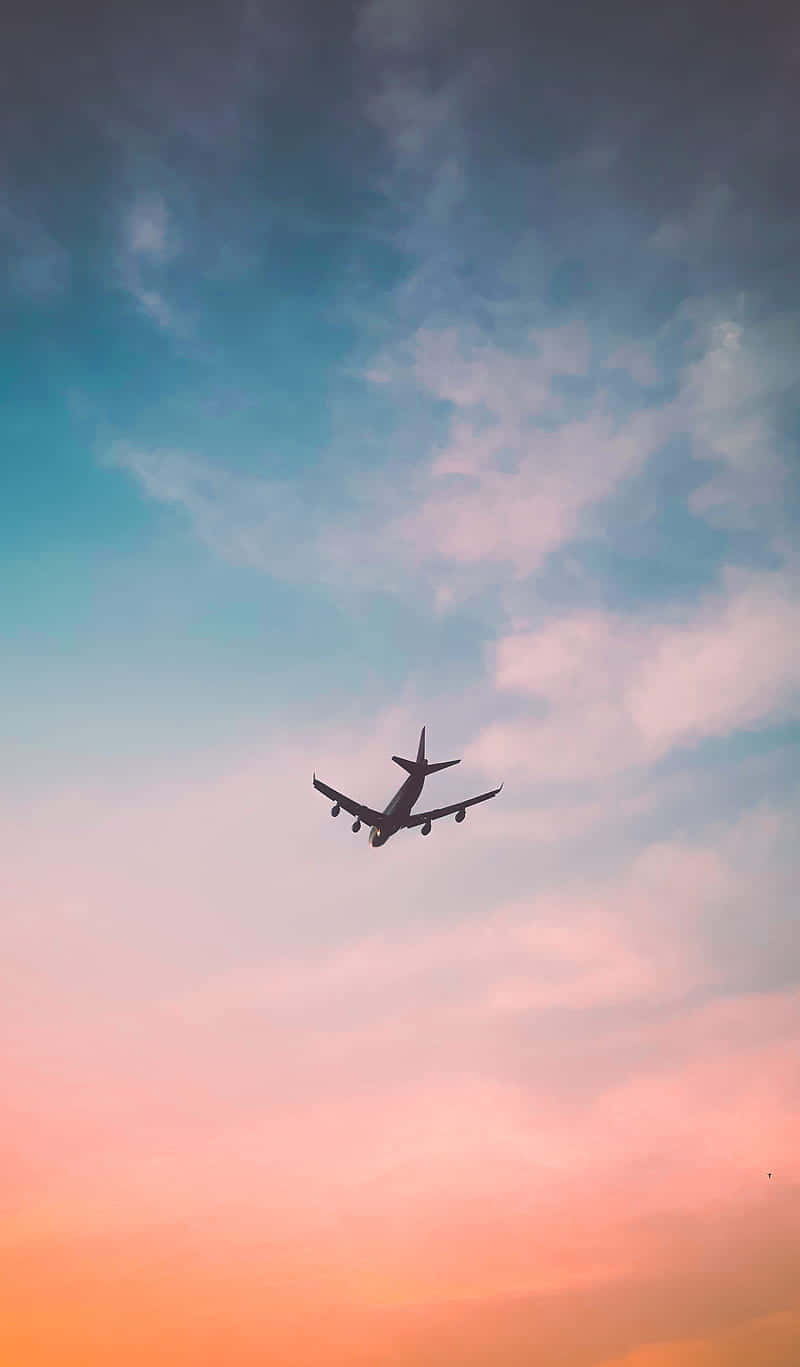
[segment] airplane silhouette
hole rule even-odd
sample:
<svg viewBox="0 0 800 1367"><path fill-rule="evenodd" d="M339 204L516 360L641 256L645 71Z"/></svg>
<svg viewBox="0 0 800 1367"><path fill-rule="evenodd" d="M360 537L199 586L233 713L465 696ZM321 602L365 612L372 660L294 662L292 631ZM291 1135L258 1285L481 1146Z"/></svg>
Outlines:
<svg viewBox="0 0 800 1367"><path fill-rule="evenodd" d="M382 812L361 804L325 784L313 775L313 786L334 802L330 813L336 818L342 808L354 817L352 831L359 832L362 822L370 825L369 845L374 848L382 846L398 831L405 828L420 827L422 835L429 835L433 821L452 814L457 822L463 822L468 807L492 798L500 792L503 786L464 801L440 808L412 814L412 808L419 798L426 778L430 774L457 764L460 760L431 763L425 757L425 727L422 727L415 761L392 755L392 760L407 772L409 776Z"/></svg>

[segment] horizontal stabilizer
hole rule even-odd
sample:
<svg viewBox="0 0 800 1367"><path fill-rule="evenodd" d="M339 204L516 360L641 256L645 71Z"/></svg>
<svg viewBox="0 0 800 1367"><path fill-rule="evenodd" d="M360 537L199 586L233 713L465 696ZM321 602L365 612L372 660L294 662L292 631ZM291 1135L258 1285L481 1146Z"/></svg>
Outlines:
<svg viewBox="0 0 800 1367"><path fill-rule="evenodd" d="M410 774L417 774L425 776L461 762L457 760L435 763L431 763L425 760L419 761L411 760L397 756L392 756L393 761Z"/></svg>

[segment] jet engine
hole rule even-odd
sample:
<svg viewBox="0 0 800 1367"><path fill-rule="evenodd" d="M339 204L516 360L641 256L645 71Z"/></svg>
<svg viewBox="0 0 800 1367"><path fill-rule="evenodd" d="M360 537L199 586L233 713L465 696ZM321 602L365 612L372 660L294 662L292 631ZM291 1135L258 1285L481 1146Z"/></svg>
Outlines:
<svg viewBox="0 0 800 1367"><path fill-rule="evenodd" d="M431 832L431 825L430 821L426 821L421 827L421 835L426 836Z"/></svg>
<svg viewBox="0 0 800 1367"><path fill-rule="evenodd" d="M332 817L338 817L340 811L340 807L338 803L335 803L331 809L331 813Z"/></svg>
<svg viewBox="0 0 800 1367"><path fill-rule="evenodd" d="M466 814L466 812L463 808L455 814L455 820L459 823L464 821Z"/></svg>
<svg viewBox="0 0 800 1367"><path fill-rule="evenodd" d="M361 821L357 818L353 823L351 828L354 833L360 832L361 825Z"/></svg>

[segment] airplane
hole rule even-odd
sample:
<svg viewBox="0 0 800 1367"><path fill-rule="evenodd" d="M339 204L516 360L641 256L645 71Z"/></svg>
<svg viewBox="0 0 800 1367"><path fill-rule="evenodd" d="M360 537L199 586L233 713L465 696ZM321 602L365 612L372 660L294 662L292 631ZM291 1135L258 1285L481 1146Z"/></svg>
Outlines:
<svg viewBox="0 0 800 1367"><path fill-rule="evenodd" d="M378 811L355 801L325 784L313 774L313 787L333 801L331 815L336 818L342 808L355 818L351 828L354 833L360 830L362 822L370 825L369 843L372 848L381 847L402 828L420 827L422 836L428 836L433 821L453 814L457 823L465 820L466 808L494 797L500 792L503 786L462 802L436 809L412 814L412 808L419 798L427 775L457 764L460 760L431 763L425 757L425 726L422 727L415 761L392 755L392 760L410 775L391 799L383 811Z"/></svg>

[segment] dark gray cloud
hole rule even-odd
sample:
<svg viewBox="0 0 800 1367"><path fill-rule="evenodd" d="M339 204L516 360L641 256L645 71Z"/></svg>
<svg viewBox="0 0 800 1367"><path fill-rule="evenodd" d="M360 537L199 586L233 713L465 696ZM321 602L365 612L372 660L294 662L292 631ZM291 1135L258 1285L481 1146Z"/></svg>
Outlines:
<svg viewBox="0 0 800 1367"><path fill-rule="evenodd" d="M78 3L67 10L51 1L18 11L6 22L0 156L8 193L59 246L104 232L119 200L140 187L160 189L204 242L224 243L237 260L257 258L281 214L291 233L325 234L324 253L344 270L379 280L404 269L375 245L386 236L410 261L426 258L424 275L412 271L399 304L409 319L426 307L449 313L469 296L474 317L491 327L533 284L544 312L587 306L632 331L656 328L688 295L756 288L763 301L793 299L798 286L796 226L800 204L791 131L798 113L800 35L791 7L774 0L731 7L720 0L674 6L481 4L416 6L391 0L366 0L365 4L245 0L234 6ZM422 118L421 141L405 170L397 168L398 141ZM335 234L365 231L357 252L336 242ZM441 229L447 226L450 253L442 260ZM539 277L525 276L535 253Z"/></svg>

